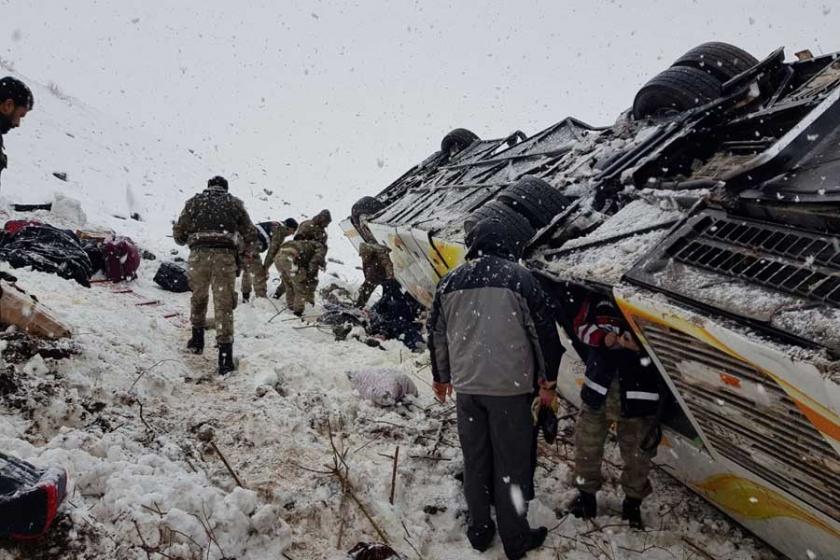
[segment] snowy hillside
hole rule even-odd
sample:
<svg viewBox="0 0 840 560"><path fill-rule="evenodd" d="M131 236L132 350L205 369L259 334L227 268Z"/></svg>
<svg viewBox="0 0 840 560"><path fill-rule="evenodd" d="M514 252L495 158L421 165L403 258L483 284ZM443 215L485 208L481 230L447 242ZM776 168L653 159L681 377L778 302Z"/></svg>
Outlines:
<svg viewBox="0 0 840 560"><path fill-rule="evenodd" d="M300 220L325 207L334 210L334 223L330 230L333 240L330 257L347 264L328 263L328 271L350 279L361 278L356 268L358 257L337 226L351 203L340 198L328 200L308 189L269 188L268 184L239 178L240 174L264 174L260 169L240 169L234 164L208 164L204 155L198 150L178 143L178 137L161 139L128 124L120 122L79 100L66 96L55 86L17 75L32 87L36 100L35 109L26 116L21 127L10 132L5 138L10 167L3 173L0 185L0 219L9 204L51 202L57 194L79 201L90 227L105 227L133 238L145 247L161 255L177 248L171 238L171 222L178 216L186 199L205 187L208 177L221 173L229 178L231 192L243 200L254 222L294 217ZM66 174L66 181L56 178L53 173ZM65 223L69 227L83 227L84 223ZM139 214L140 222L128 218L134 213ZM56 217L40 216L55 223Z"/></svg>

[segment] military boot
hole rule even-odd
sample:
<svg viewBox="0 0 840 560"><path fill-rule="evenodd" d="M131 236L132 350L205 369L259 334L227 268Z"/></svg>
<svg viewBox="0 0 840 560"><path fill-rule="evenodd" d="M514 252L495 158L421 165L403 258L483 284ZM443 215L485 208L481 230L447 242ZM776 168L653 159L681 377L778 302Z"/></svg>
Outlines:
<svg viewBox="0 0 840 560"><path fill-rule="evenodd" d="M235 367L233 359L232 347L232 343L218 343L218 372L220 375L224 375L234 371Z"/></svg>
<svg viewBox="0 0 840 560"><path fill-rule="evenodd" d="M640 530L644 530L644 526L641 514L640 507L642 502L640 499L625 497L622 508L622 519L627 520L630 527Z"/></svg>
<svg viewBox="0 0 840 560"><path fill-rule="evenodd" d="M243 302L248 302L250 298L250 292L244 292L243 290L242 294L242 298Z"/></svg>
<svg viewBox="0 0 840 560"><path fill-rule="evenodd" d="M204 328L200 327L192 327L192 334L191 338L187 341L187 349L195 354L199 354L203 353L204 345Z"/></svg>
<svg viewBox="0 0 840 560"><path fill-rule="evenodd" d="M595 495L586 492L580 491L577 497L570 505L569 512L577 518L592 519L597 516L597 503Z"/></svg>

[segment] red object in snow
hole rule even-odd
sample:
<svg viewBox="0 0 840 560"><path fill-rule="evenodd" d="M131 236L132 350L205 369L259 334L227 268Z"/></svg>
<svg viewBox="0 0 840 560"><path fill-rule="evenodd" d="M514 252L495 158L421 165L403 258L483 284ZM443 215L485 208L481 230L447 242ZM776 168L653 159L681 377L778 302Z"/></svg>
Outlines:
<svg viewBox="0 0 840 560"><path fill-rule="evenodd" d="M140 253L137 247L130 238L122 236L115 236L105 241L102 245L102 251L105 263L104 266L104 272L109 281L116 282L136 277L136 272L139 266L141 259Z"/></svg>
<svg viewBox="0 0 840 560"><path fill-rule="evenodd" d="M55 518L59 507L66 495L67 474L64 468L58 467L38 468L28 462L0 453L0 537L9 537L16 540L31 540L41 537L47 532Z"/></svg>
<svg viewBox="0 0 840 560"><path fill-rule="evenodd" d="M11 235L16 233L20 230L29 225L40 225L42 222L35 220L10 220L5 223L3 230L6 234Z"/></svg>

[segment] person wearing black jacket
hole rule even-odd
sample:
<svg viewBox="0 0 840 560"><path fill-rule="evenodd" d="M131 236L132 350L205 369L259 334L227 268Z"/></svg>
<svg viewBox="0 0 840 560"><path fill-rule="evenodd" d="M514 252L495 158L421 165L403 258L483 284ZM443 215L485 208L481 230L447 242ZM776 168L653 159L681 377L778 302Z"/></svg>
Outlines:
<svg viewBox="0 0 840 560"><path fill-rule="evenodd" d="M589 348L584 381L581 391L582 407L575 431L575 461L574 478L580 493L569 508L576 517L593 518L597 515L596 494L602 483L601 465L605 441L611 422L616 422L618 439L623 465L620 481L625 494L622 515L634 528L643 528L640 506L642 501L652 491L648 476L656 449L645 449L644 441L656 422L655 415L660 402L658 374L631 334L626 323L611 297L593 295L584 301L574 320L573 326L578 339Z"/></svg>
<svg viewBox="0 0 840 560"><path fill-rule="evenodd" d="M437 288L429 321L429 345L432 357L433 389L441 403L455 391L458 431L464 459L464 490L469 512L467 536L474 549L482 551L488 549L496 531L490 516L490 506L494 504L501 538L508 559L518 559L544 542L547 528L530 529L527 519L527 498L532 495L532 449L534 432L531 413L533 394L538 386L540 399L548 405L556 396L555 386L562 348L545 293L530 272L516 262L517 257L502 225L488 219L478 223L467 237L467 262L444 277Z"/></svg>
<svg viewBox="0 0 840 560"><path fill-rule="evenodd" d="M8 76L0 79L0 175L7 166L8 160L4 151L3 136L13 128L19 127L21 121L34 106L34 98L30 89L21 80Z"/></svg>

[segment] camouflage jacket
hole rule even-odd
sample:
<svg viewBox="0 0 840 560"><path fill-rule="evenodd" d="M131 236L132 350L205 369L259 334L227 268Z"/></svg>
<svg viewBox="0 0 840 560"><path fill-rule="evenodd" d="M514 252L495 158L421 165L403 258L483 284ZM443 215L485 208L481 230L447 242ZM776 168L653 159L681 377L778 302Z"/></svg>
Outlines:
<svg viewBox="0 0 840 560"><path fill-rule="evenodd" d="M359 247L359 252L362 262L362 267L365 279L370 282L377 283L381 283L394 277L393 266L389 256L391 249L378 243L362 242Z"/></svg>
<svg viewBox="0 0 840 560"><path fill-rule="evenodd" d="M256 242L256 231L242 201L218 187L210 187L188 200L173 228L173 236L176 243L180 245L188 244L191 249L204 248L220 248L238 250L245 244Z"/></svg>
<svg viewBox="0 0 840 560"><path fill-rule="evenodd" d="M326 267L327 242L328 236L325 228L316 224L311 220L306 220L301 222L294 236L294 241L300 241L313 242L302 244L307 248L306 252L312 252L313 254L309 262L322 268Z"/></svg>
<svg viewBox="0 0 840 560"><path fill-rule="evenodd" d="M325 247L327 244L327 233L325 228L316 224L311 220L306 220L300 223L295 235L294 240L300 240L315 241L324 245Z"/></svg>
<svg viewBox="0 0 840 560"><path fill-rule="evenodd" d="M273 263L278 251L288 236L294 233L294 230L284 225L280 225L271 236L271 240L265 257L264 264L265 268L267 268Z"/></svg>

